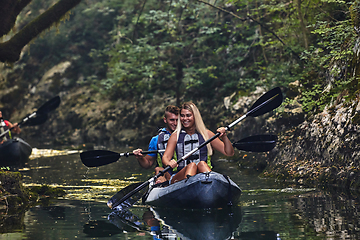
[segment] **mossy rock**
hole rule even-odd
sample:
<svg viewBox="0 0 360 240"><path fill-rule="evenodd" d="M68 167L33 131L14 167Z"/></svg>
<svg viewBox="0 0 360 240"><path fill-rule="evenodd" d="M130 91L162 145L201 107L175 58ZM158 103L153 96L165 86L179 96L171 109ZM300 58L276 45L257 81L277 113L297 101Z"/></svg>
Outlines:
<svg viewBox="0 0 360 240"><path fill-rule="evenodd" d="M12 209L25 208L30 206L36 203L49 204L49 200L58 198L66 194L64 190L60 188L55 188L45 185L40 186L36 186L29 188L24 187L22 183L22 177L21 173L17 172L10 172L0 171L0 205L6 206L6 208Z"/></svg>
<svg viewBox="0 0 360 240"><path fill-rule="evenodd" d="M43 186L35 186L30 188L30 192L38 194L39 196L43 196L53 198L61 197L65 195L66 193L63 189L59 188L55 188L45 185L41 185Z"/></svg>
<svg viewBox="0 0 360 240"><path fill-rule="evenodd" d="M356 125L360 125L360 114L358 113L357 113L352 117L351 122Z"/></svg>
<svg viewBox="0 0 360 240"><path fill-rule="evenodd" d="M5 204L9 207L19 207L25 203L28 203L30 199L30 194L28 190L22 184L22 175L18 172L10 172L0 171L0 200L1 198L0 204Z"/></svg>

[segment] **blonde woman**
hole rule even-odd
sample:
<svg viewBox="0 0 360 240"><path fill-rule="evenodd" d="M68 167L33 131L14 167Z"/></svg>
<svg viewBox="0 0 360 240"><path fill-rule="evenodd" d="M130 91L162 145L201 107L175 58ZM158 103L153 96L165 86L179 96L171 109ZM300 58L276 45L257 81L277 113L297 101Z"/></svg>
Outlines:
<svg viewBox="0 0 360 240"><path fill-rule="evenodd" d="M185 160L178 164L174 159L172 159L174 151L176 152L177 159L181 159L185 155L216 134L206 128L199 111L195 104L191 102L186 102L181 106L177 128L171 136L169 140L164 154L162 160L164 166L170 166L174 170L170 182L174 183L186 178L188 175L192 176L201 172L211 172L211 162L210 160L213 153L213 148L218 151L227 156L231 156L235 153L232 144L226 135L225 128L221 127L216 130L220 133L219 138L215 139L205 146L201 148Z"/></svg>

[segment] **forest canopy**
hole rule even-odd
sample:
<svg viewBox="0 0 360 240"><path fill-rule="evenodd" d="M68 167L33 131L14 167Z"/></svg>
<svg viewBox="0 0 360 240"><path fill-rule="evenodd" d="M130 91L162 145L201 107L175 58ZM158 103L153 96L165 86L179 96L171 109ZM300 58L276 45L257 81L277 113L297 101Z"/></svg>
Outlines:
<svg viewBox="0 0 360 240"><path fill-rule="evenodd" d="M26 53L21 61L26 62L29 58L29 54L39 59L47 59L46 64L55 64L62 59L76 60L76 65L85 76L85 81L92 84L112 99L120 98L141 101L160 95L176 97L177 101L202 99L212 105L211 101L219 101L232 94L245 95L259 86L270 88L274 86L288 86L289 83L297 81L301 89L303 109L308 112L318 111L331 101L339 96L353 97L358 93L359 59L359 1L340 1L336 0L310 1L269 1L233 0L229 1L181 0L160 0L124 1L110 0L103 1L87 0L73 8L67 21L57 27L43 38L39 38L31 44L31 53ZM46 9L47 3L41 0L32 0L27 7L28 11L37 13L39 9ZM19 55L18 49L6 48L7 40L0 43L0 56L4 56L4 49ZM17 22L18 26L24 23L27 12L20 12ZM46 48L51 55L46 55Z"/></svg>
<svg viewBox="0 0 360 240"><path fill-rule="evenodd" d="M303 1L299 0L291 2L277 1L189 1L185 0L173 1L125 1L111 33L113 41L100 53L109 56L107 78L102 81L113 97L135 97L151 98L154 93L165 92L180 99L192 99L196 98L219 101L224 96L232 94L236 88L236 94L245 94L259 86L286 86L291 82L298 81L302 87L303 105L306 111L320 110L340 94L353 98L358 91L358 24L359 8L358 1L349 2L337 1Z"/></svg>

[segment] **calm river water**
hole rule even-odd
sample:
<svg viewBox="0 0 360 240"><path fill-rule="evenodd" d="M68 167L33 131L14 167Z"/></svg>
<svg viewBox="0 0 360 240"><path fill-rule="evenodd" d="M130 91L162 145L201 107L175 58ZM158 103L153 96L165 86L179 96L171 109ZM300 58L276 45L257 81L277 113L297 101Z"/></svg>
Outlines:
<svg viewBox="0 0 360 240"><path fill-rule="evenodd" d="M54 202L47 206L37 206L29 209L19 215L9 216L8 221L0 225L0 239L203 239L267 239L272 240L283 239L360 239L359 198L342 194L332 194L316 189L297 187L291 185L258 178L255 172L239 170L236 162L230 162L219 159L215 160L215 171L226 174L243 189L240 205L229 209L223 209L204 211L164 211L146 206L138 205L132 208L127 217L132 220L131 224L113 213L106 205L107 200L119 190L130 183L148 180L152 175L152 171L141 169L134 157L124 157L114 163L96 168L87 168L81 162L79 153L66 156L44 157L30 160L26 168L20 170L24 176L24 183L29 185L40 184L47 184L64 188L68 193L65 198ZM155 227L149 227L149 221L160 226L160 231Z"/></svg>

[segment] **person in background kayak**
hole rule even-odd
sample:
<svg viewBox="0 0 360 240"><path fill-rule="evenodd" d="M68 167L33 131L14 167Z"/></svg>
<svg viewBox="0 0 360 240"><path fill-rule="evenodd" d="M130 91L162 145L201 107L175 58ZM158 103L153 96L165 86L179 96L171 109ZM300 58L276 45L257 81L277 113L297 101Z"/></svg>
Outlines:
<svg viewBox="0 0 360 240"><path fill-rule="evenodd" d="M20 126L19 128L18 123L12 124L12 123L8 121L3 119L2 113L0 110L0 134L4 132L8 129L11 129L11 131L10 131L2 137L0 139L0 144L1 144L5 141L9 139L11 139L11 132L17 134L19 134L21 131ZM5 124L5 126L3 126L3 121Z"/></svg>
<svg viewBox="0 0 360 240"><path fill-rule="evenodd" d="M177 126L179 110L177 106L170 105L166 107L164 116L163 120L167 127L160 129L159 134L153 137L150 142L148 148L149 151L160 150L165 150L168 140L171 134L173 133ZM141 167L148 169L156 162L157 162L155 169L155 174L157 174L164 169L162 165L162 160L163 152L161 153L148 154L145 156L141 154L142 149L137 149L133 151ZM170 174L165 172L165 175L157 179L156 183L163 182L170 179Z"/></svg>
<svg viewBox="0 0 360 240"><path fill-rule="evenodd" d="M211 156L213 153L213 148L227 156L234 156L234 150L232 144L228 138L225 131L226 129L223 127L218 128L216 132L220 132L219 138L215 139L205 146L200 149L183 161L178 165L176 160L173 159L173 154L175 150L176 152L177 159L180 159L188 153L216 134L206 128L199 111L195 104L191 102L186 102L181 106L179 118L176 130L174 131L169 140L164 154L162 160L164 166L170 166L173 170L173 174L170 181L173 183L194 175L201 172L211 172Z"/></svg>

